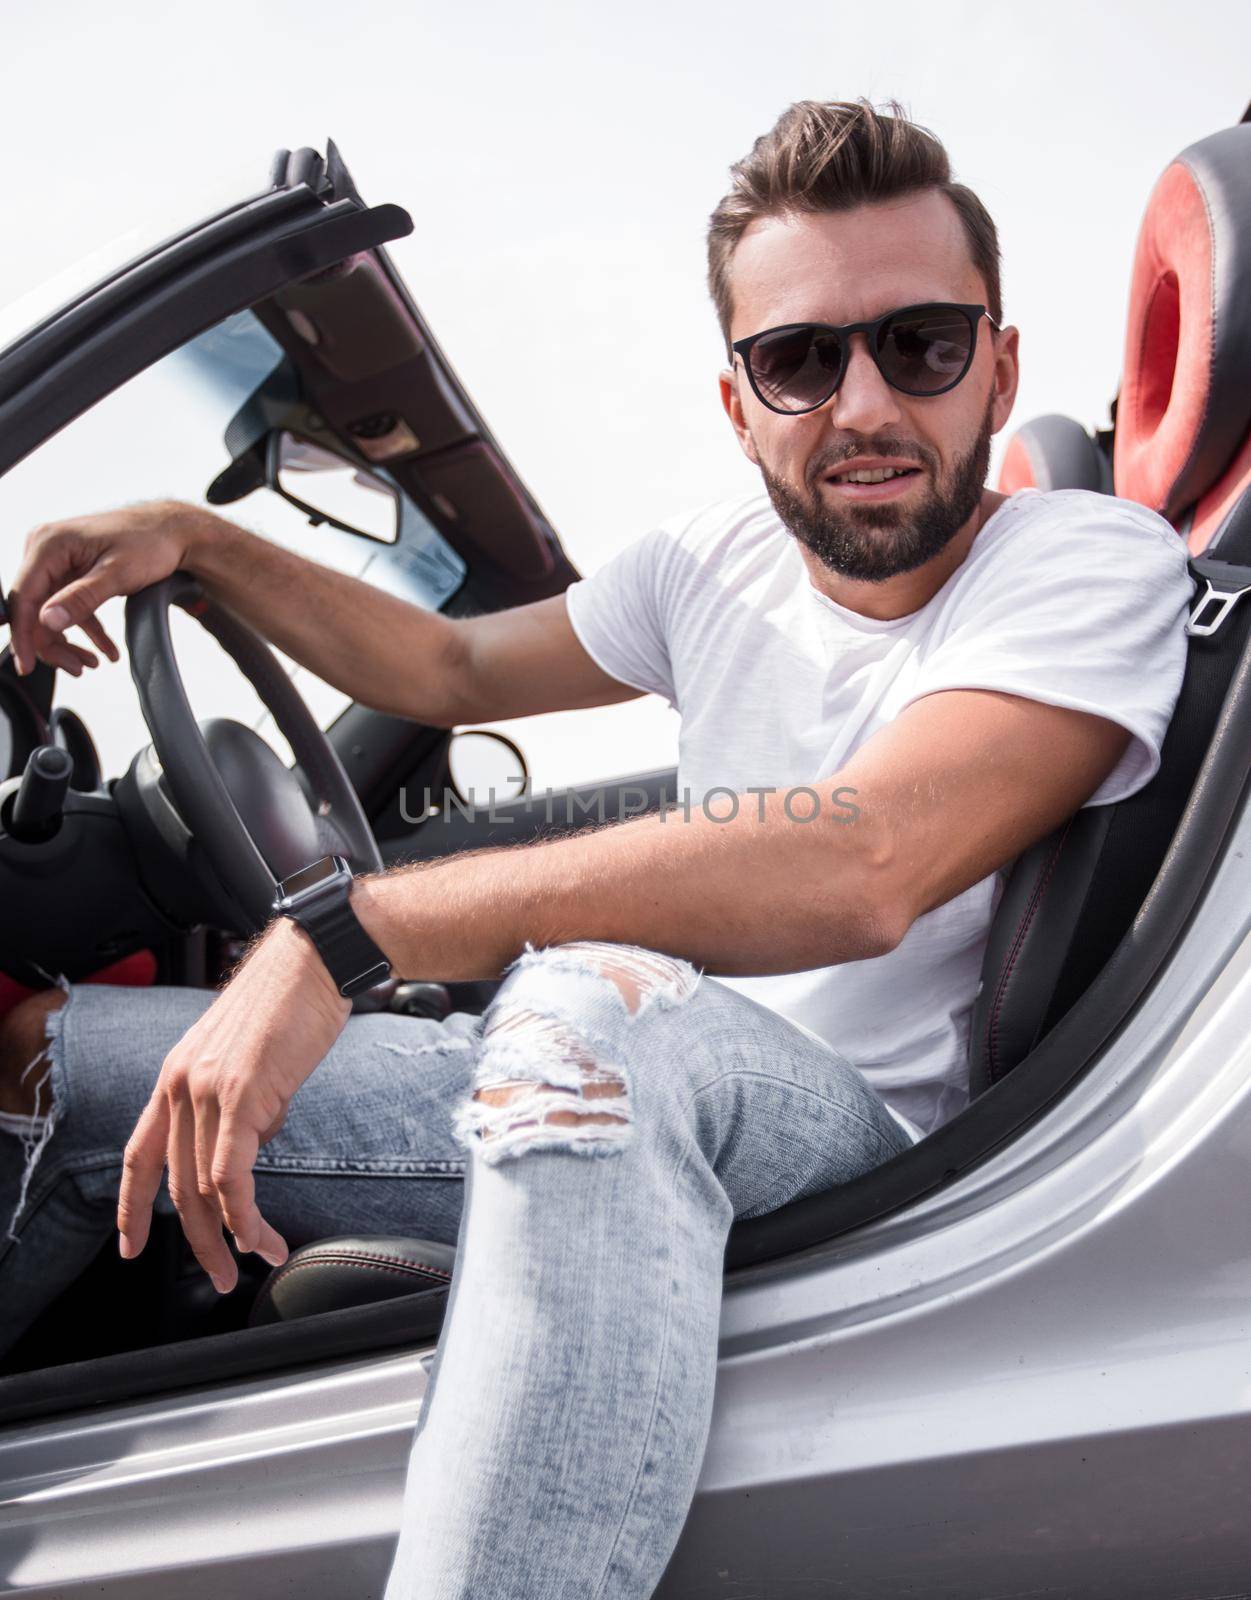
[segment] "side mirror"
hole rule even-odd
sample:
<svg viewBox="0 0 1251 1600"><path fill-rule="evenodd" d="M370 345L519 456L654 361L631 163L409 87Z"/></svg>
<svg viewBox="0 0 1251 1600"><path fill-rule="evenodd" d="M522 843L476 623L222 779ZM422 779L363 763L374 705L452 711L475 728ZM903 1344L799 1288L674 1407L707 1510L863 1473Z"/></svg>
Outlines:
<svg viewBox="0 0 1251 1600"><path fill-rule="evenodd" d="M479 730L466 730L454 733L448 746L449 782L458 799L466 806L485 807L515 799L528 792L530 776L527 762L520 747L501 733Z"/></svg>
<svg viewBox="0 0 1251 1600"><path fill-rule="evenodd" d="M392 484L362 465L323 446L286 430L273 430L266 441L265 475L268 486L307 516L312 526L326 525L384 543L395 543L399 534L401 509L399 492Z"/></svg>

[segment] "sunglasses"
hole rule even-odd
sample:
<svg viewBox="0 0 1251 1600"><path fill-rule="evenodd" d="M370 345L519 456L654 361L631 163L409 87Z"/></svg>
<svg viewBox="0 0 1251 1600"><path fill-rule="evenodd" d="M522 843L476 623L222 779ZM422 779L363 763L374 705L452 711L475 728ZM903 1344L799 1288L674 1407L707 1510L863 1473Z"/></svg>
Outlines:
<svg viewBox="0 0 1251 1600"><path fill-rule="evenodd" d="M733 343L730 349L741 357L753 391L766 408L792 416L818 409L834 395L846 373L850 336L863 331L870 352L884 380L894 389L912 396L937 396L959 385L972 364L981 317L985 317L997 332L1000 328L984 305L928 303L893 310L874 320L837 327L811 321L767 329Z"/></svg>

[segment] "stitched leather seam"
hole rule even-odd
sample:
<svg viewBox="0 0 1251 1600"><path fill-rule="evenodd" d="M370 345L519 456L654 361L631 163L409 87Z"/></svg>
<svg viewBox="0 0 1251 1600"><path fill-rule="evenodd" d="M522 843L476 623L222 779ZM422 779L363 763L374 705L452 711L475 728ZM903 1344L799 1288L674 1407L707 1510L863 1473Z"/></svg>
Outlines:
<svg viewBox="0 0 1251 1600"><path fill-rule="evenodd" d="M358 1267L416 1277L427 1276L450 1282L450 1273L426 1266L410 1266L399 1262L391 1263L354 1257L320 1257L299 1262L284 1270L283 1276L291 1276L295 1271L315 1267Z"/></svg>
<svg viewBox="0 0 1251 1600"><path fill-rule="evenodd" d="M1056 844L1045 870L1035 887L1033 894L1019 925L1001 975L992 1009L987 1035L987 1052L991 1084L998 1080L996 1065L999 1019L1008 986L1025 938L1054 872L1072 824L1070 819Z"/></svg>
<svg viewBox="0 0 1251 1600"><path fill-rule="evenodd" d="M279 1271L283 1272L307 1265L320 1264L353 1265L375 1265L403 1271L424 1272L447 1279L451 1277L451 1270L424 1263L410 1261L403 1257L347 1252L320 1253L314 1257L307 1257L296 1263L286 1263Z"/></svg>

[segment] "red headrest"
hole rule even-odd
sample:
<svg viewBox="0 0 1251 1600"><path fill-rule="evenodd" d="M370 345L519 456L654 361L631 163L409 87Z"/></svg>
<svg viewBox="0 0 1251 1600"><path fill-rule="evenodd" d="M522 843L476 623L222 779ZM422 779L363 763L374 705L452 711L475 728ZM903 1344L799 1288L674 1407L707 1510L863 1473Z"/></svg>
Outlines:
<svg viewBox="0 0 1251 1600"><path fill-rule="evenodd" d="M1227 501L1234 486L1230 471L1251 430L1251 129L1251 123L1225 129L1185 150L1166 170L1153 191L1140 229L1133 271L1123 377L1117 408L1114 454L1115 493L1142 502L1177 523L1204 500L1206 533L1198 544L1199 524L1192 529L1191 547L1202 548L1215 527L1213 491Z"/></svg>

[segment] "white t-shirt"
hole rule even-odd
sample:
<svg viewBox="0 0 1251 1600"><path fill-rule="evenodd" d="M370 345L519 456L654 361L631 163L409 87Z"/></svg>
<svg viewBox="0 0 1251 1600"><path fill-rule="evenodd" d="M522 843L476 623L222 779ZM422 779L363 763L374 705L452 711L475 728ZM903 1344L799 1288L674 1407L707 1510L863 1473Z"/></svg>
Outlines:
<svg viewBox="0 0 1251 1600"><path fill-rule="evenodd" d="M808 785L836 773L854 751L912 701L940 689L993 689L1098 714L1123 725L1133 735L1121 762L1086 804L1110 804L1138 791L1157 772L1161 742L1180 689L1185 659L1184 620L1191 592L1183 542L1165 520L1134 502L1088 491L1023 489L1006 500L981 528L964 562L923 608L899 619L876 620L839 605L814 588L795 542L764 495L715 505L663 524L566 592L571 625L591 657L615 679L665 697L681 714L678 784L697 808L710 789ZM919 917L895 950L876 958L789 974L721 979L823 1038L856 1065L915 1139L938 1128L968 1103L968 1025L991 921L1004 876L996 872L945 904Z"/></svg>

